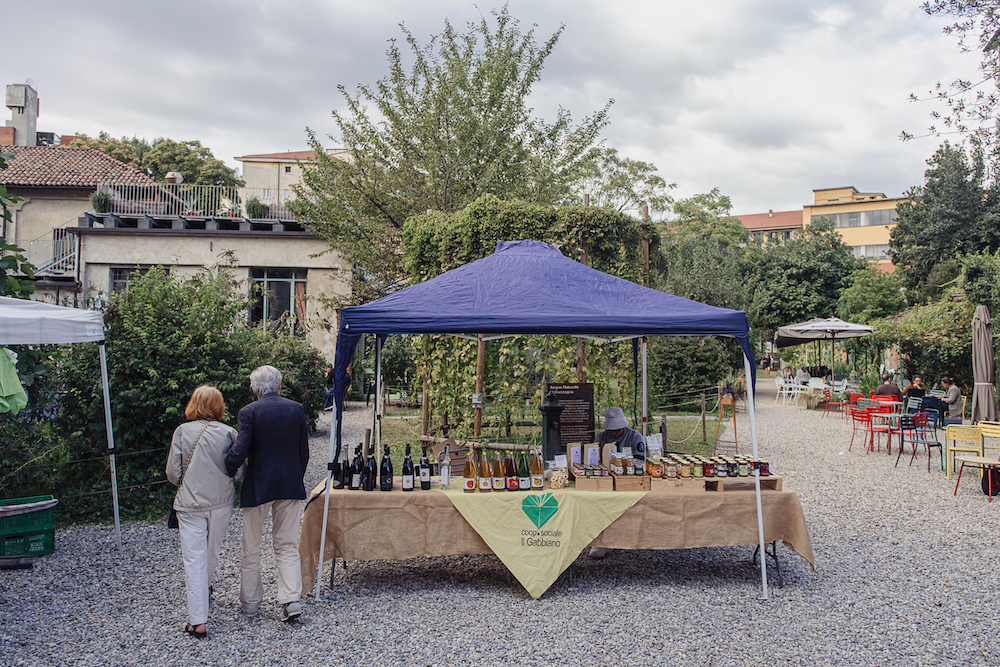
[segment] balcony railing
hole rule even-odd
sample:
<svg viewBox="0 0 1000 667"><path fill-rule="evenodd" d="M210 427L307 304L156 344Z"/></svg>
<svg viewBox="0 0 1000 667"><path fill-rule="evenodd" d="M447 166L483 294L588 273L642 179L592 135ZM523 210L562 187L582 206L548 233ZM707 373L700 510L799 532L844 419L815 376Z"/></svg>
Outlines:
<svg viewBox="0 0 1000 667"><path fill-rule="evenodd" d="M39 275L72 273L75 269L75 246L73 237L69 235L65 227L56 228L34 240L28 242L27 259L35 268L35 273Z"/></svg>
<svg viewBox="0 0 1000 667"><path fill-rule="evenodd" d="M132 215L199 217L236 217L267 220L294 220L294 216L286 205L290 199L280 198L278 189L240 188L225 186L174 184L146 185L98 185L98 191L106 191L112 194L110 213Z"/></svg>

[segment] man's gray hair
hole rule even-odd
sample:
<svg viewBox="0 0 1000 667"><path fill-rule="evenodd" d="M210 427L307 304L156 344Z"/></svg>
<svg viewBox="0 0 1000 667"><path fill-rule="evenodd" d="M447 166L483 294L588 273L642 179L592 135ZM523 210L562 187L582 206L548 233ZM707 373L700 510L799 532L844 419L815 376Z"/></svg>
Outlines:
<svg viewBox="0 0 1000 667"><path fill-rule="evenodd" d="M278 393L281 381L281 372L275 367L268 365L257 367L250 375L250 382L251 388L259 397L269 393Z"/></svg>

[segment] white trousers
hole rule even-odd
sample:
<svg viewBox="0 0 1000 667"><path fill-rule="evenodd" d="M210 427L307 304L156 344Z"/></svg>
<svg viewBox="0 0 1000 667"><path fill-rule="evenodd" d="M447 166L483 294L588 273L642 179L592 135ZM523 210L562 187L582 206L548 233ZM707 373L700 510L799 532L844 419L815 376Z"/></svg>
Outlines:
<svg viewBox="0 0 1000 667"><path fill-rule="evenodd" d="M263 589L261 577L260 558L264 521L269 510L272 516L272 544L277 565L278 603L282 604L300 600L302 588L301 568L298 546L302 500L275 500L258 506L244 508L243 545L240 600L245 614L256 614L263 598Z"/></svg>
<svg viewBox="0 0 1000 667"><path fill-rule="evenodd" d="M185 572L189 623L196 626L207 622L209 601L208 587L212 584L219 558L222 539L233 513L233 507L228 507L209 511L189 512L178 511L177 515L182 559Z"/></svg>

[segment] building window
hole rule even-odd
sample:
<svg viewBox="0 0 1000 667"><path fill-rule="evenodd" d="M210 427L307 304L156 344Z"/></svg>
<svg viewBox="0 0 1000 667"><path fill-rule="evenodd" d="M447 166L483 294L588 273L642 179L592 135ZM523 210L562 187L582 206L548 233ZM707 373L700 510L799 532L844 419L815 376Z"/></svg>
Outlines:
<svg viewBox="0 0 1000 667"><path fill-rule="evenodd" d="M292 169L293 168L289 165L286 165L284 168L285 173L291 173Z"/></svg>
<svg viewBox="0 0 1000 667"><path fill-rule="evenodd" d="M830 219L834 224L835 228L855 227L864 226L884 226L896 223L897 213L895 209L882 209L880 210L820 215L811 215L811 221L814 221L825 218Z"/></svg>
<svg viewBox="0 0 1000 667"><path fill-rule="evenodd" d="M864 259L868 261L873 261L886 260L890 259L889 252L889 244L877 244L875 245L870 245L852 246L853 255L857 258Z"/></svg>
<svg viewBox="0 0 1000 667"><path fill-rule="evenodd" d="M290 197L290 190L288 189L284 189L283 193L283 197L284 201L289 201Z"/></svg>
<svg viewBox="0 0 1000 667"><path fill-rule="evenodd" d="M307 276L307 269L275 268L250 268L251 288L250 322L268 327L280 326L281 322L286 322L294 329L305 321L305 303Z"/></svg>
<svg viewBox="0 0 1000 667"><path fill-rule="evenodd" d="M268 199L270 196L270 189L268 188L262 188L261 197L264 199Z"/></svg>
<svg viewBox="0 0 1000 667"><path fill-rule="evenodd" d="M127 268L112 267L110 270L109 283L109 292L116 293L126 291L131 283L137 278L148 273L149 268L139 268L135 267Z"/></svg>

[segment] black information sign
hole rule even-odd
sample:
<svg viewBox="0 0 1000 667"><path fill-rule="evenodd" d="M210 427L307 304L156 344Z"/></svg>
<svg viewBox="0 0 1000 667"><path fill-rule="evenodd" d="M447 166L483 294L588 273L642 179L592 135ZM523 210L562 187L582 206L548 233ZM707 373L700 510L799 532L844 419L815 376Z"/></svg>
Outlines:
<svg viewBox="0 0 1000 667"><path fill-rule="evenodd" d="M561 443L564 447L569 443L589 443L595 441L594 390L593 383L553 383L548 386L549 391L553 392L556 402L565 407L561 415Z"/></svg>

